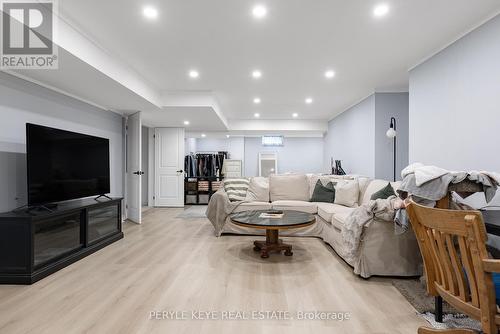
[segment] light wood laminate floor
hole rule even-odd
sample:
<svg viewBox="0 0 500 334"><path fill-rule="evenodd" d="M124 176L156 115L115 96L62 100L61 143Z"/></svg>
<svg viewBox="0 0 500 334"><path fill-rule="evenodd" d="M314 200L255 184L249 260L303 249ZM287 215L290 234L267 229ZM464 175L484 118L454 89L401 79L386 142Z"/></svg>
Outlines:
<svg viewBox="0 0 500 334"><path fill-rule="evenodd" d="M212 225L205 219L176 219L183 209L153 209L146 212L142 226L126 223L124 227L124 239L30 286L0 286L0 333L51 333L177 333L294 333L416 333L417 328L425 323L386 278L361 279L320 240L313 238L284 238L294 246L294 256L273 255L265 261L251 249L255 237L235 236L214 237ZM150 320L150 311L184 311L189 319L192 311L216 311L216 316L223 317L221 312L238 311L243 315L256 311L286 311L295 318L298 311L350 312L350 320L339 321L327 320L202 320Z"/></svg>

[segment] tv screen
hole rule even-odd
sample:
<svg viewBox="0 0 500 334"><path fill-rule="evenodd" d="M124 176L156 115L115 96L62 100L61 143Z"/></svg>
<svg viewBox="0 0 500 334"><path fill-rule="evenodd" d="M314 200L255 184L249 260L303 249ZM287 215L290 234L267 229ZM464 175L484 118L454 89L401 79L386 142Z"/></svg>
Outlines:
<svg viewBox="0 0 500 334"><path fill-rule="evenodd" d="M28 123L26 127L27 147L28 195L28 205L37 205L109 193L110 189L109 144L108 139L37 125Z"/></svg>

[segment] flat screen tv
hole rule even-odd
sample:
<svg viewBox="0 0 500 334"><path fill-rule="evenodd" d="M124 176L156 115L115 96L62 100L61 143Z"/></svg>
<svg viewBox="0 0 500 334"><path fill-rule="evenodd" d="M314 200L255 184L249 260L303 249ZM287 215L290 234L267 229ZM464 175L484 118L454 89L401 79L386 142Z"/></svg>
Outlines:
<svg viewBox="0 0 500 334"><path fill-rule="evenodd" d="M28 206L39 205L109 193L110 189L109 140L107 139L28 123L26 127L28 188Z"/></svg>

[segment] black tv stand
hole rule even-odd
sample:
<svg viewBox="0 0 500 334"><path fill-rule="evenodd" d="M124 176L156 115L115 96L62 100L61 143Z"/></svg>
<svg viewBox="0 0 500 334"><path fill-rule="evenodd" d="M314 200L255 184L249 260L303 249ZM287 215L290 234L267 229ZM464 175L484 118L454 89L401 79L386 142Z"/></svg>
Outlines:
<svg viewBox="0 0 500 334"><path fill-rule="evenodd" d="M45 209L29 211L24 210L15 212L0 213L0 284L31 284L53 273L114 242L123 238L121 222L121 198L115 198L100 202L87 197L86 199L77 200L60 203L50 211Z"/></svg>
<svg viewBox="0 0 500 334"><path fill-rule="evenodd" d="M48 207L50 206L42 205L36 205L38 206L34 206L28 207L27 212L36 211L40 211L45 210L49 212L53 212L55 211ZM57 206L53 207L54 208L58 207Z"/></svg>
<svg viewBox="0 0 500 334"><path fill-rule="evenodd" d="M102 194L94 198L95 201L98 201L99 198L105 198L111 200L112 200L112 198L104 194Z"/></svg>

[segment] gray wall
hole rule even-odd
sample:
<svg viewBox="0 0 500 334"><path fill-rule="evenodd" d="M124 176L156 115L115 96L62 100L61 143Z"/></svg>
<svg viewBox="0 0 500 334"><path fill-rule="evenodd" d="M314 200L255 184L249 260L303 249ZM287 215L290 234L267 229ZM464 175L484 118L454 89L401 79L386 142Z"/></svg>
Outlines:
<svg viewBox="0 0 500 334"><path fill-rule="evenodd" d="M324 162L326 171L330 169L331 158L342 160L342 165L347 174L357 174L380 179L393 180L393 140L386 137L386 132L389 127L391 117L395 117L397 121L397 157L396 176L399 180L401 170L408 165L408 93L375 93L353 107L347 110L329 122L328 132L324 139Z"/></svg>
<svg viewBox="0 0 500 334"><path fill-rule="evenodd" d="M261 137L247 137L244 142L245 146L244 151L245 156L244 163L245 176L249 177L258 175L259 171L258 167L259 159L259 153L268 152L276 152L278 157L278 172L281 173L291 172L296 173L319 173L326 172L323 167L323 138L302 138L284 137L284 147L268 147L262 146L262 141Z"/></svg>
<svg viewBox="0 0 500 334"><path fill-rule="evenodd" d="M143 206L148 206L148 190L149 168L149 128L142 126L142 136L141 141L142 145L141 150L142 155L141 162L142 163L141 170L145 173L142 178L141 186L142 186L141 200Z"/></svg>
<svg viewBox="0 0 500 334"><path fill-rule="evenodd" d="M116 196L123 196L123 125L121 116L111 112L104 111L71 98L1 72L0 73L0 196L0 212L10 210L25 204L27 200L26 177L26 161L25 124L29 122L103 137L110 139L111 195Z"/></svg>
<svg viewBox="0 0 500 334"><path fill-rule="evenodd" d="M394 148L393 146L394 140L387 137L386 132L389 128L391 117L395 117L397 124L397 132L396 141L397 145L396 156L396 179L401 180L401 170L405 168L408 164L408 135L409 113L409 93L375 93L375 100L375 177L378 179L393 180L394 168L393 162L394 160L393 156Z"/></svg>
<svg viewBox="0 0 500 334"><path fill-rule="evenodd" d="M486 170L500 172L500 155L499 151L500 129L500 15L481 26L410 72L410 114L409 161L439 166L451 170ZM486 205L483 194L477 194L468 199L470 204L478 208ZM500 195L498 195L490 205L500 205Z"/></svg>
<svg viewBox="0 0 500 334"><path fill-rule="evenodd" d="M342 165L347 174L358 174L370 177L375 177L375 96L373 94L355 106L347 110L329 122L328 132L324 139L324 171L331 171L330 160L332 157L336 160L342 160Z"/></svg>

